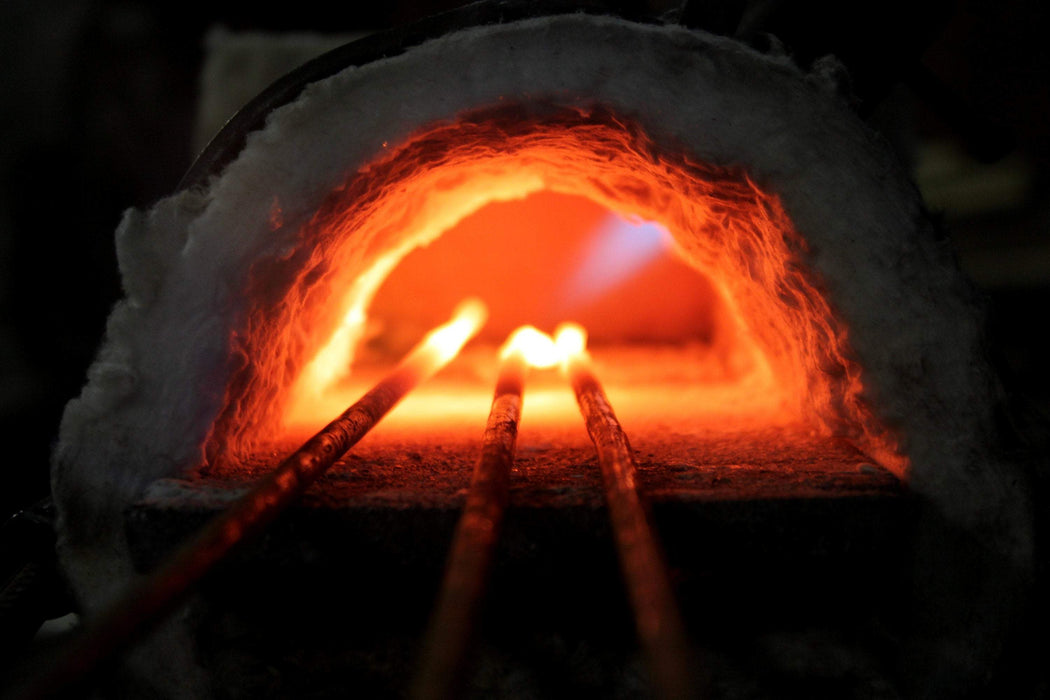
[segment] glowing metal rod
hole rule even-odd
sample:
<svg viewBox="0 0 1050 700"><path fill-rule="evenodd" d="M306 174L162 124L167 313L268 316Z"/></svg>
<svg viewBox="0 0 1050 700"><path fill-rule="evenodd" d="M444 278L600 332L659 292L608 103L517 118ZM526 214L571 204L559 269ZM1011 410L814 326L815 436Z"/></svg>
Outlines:
<svg viewBox="0 0 1050 700"><path fill-rule="evenodd" d="M420 670L413 683L411 696L416 700L437 700L453 697L462 679L466 654L483 596L508 499L510 472L514 460L518 423L520 419L525 374L529 364L541 366L555 364L554 345L549 337L528 326L513 333L503 349L495 393L485 430L482 453L476 465L466 502L455 532L438 601L425 640Z"/></svg>
<svg viewBox="0 0 1050 700"><path fill-rule="evenodd" d="M77 639L49 670L48 676L30 688L22 697L43 698L74 690L105 660L126 647L185 600L191 589L237 545L263 531L279 514L356 443L409 391L447 364L484 323L487 312L482 302L471 300L461 305L452 321L432 331L391 373L296 451L224 513L216 517L160 567L131 589Z"/></svg>
<svg viewBox="0 0 1050 700"><path fill-rule="evenodd" d="M636 626L653 679L657 696L666 699L695 698L695 678L690 666L690 651L683 624L670 585L666 567L648 519L646 509L636 488L637 469L629 443L599 382L592 371L586 349L586 337L581 327L567 325L561 326L556 335L556 343L561 354L589 434L596 449L605 488L606 499L622 570L635 616Z"/></svg>

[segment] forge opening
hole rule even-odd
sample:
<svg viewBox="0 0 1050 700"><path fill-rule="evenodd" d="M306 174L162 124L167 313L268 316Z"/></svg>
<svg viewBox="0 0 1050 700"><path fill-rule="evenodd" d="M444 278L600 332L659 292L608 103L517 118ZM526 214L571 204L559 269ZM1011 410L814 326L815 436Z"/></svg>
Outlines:
<svg viewBox="0 0 1050 700"><path fill-rule="evenodd" d="M240 358L207 447L210 464L220 464L324 425L367 387L371 370L396 359L473 287L495 311L479 342L384 421L448 420L455 415L475 415L482 426L495 369L495 347L521 322L545 327L566 319L590 325L595 357L611 398L629 426L632 414L671 429L727 430L794 424L849 438L885 463L894 461L894 443L861 399L861 371L851 359L846 334L803 261L806 247L777 200L738 171L703 164L656 146L639 127L603 111L538 114L505 108L433 128L384 153L333 191L298 237L294 251L255 263L248 288L253 304L232 356ZM543 379L528 388L529 421L572 410L569 390L545 404Z"/></svg>
<svg viewBox="0 0 1050 700"><path fill-rule="evenodd" d="M584 196L541 190L519 199L486 203L428 244L405 254L382 281L365 311L366 325L349 364L343 356L333 369L345 368L345 376L319 391L305 388L285 414L284 427L305 434L320 427L371 386L429 330L443 322L449 310L468 296L485 300L489 319L463 357L431 383L414 391L388 420L403 429L458 421L474 427L487 411L496 372L496 350L517 327L530 324L548 332L567 320L587 328L590 348L625 415L652 421L671 418L680 425L696 420L726 428L759 422L764 426L793 421L760 349L734 318L729 306L708 277L685 261L671 233L658 223L625 217ZM528 386L529 426L575 424L576 409L566 382L556 369L533 371Z"/></svg>
<svg viewBox="0 0 1050 700"><path fill-rule="evenodd" d="M727 332L724 305L711 282L678 255L672 235L657 222L628 219L584 197L543 190L518 200L487 203L429 244L406 255L383 282L371 303L367 314L384 325L377 333L386 344L397 341L390 333L403 331L411 339L437 324L464 297L475 296L484 300L489 310L488 320L478 339L500 344L517 326L531 324L548 331L565 320L574 320L587 328L592 343L670 343L696 341L712 344Z"/></svg>

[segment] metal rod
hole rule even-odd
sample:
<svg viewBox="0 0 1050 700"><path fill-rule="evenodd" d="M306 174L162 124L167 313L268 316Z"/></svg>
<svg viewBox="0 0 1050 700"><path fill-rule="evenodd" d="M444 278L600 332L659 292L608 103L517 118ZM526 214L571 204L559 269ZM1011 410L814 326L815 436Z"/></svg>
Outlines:
<svg viewBox="0 0 1050 700"><path fill-rule="evenodd" d="M420 669L413 683L411 697L417 700L437 700L453 697L461 685L467 652L479 612L508 500L510 471L514 461L517 430L520 418L526 361L520 353L511 353L502 363L490 412L485 429L482 453L475 467L469 492L455 532L438 601L425 638Z"/></svg>
<svg viewBox="0 0 1050 700"><path fill-rule="evenodd" d="M231 507L211 521L156 570L135 585L70 644L50 668L46 677L38 678L18 697L27 698L49 698L71 693L86 683L104 662L132 644L186 599L192 587L228 555L235 546L259 534L292 502L364 436L404 395L451 360L484 320L485 307L462 307L453 321L433 331L396 368L343 413L306 442Z"/></svg>
<svg viewBox="0 0 1050 700"><path fill-rule="evenodd" d="M683 623L672 592L666 566L649 522L645 506L636 488L637 468L629 443L599 382L592 372L585 354L580 353L567 359L569 376L589 434L595 446L602 474L609 513L621 565L635 617L636 626L652 676L657 696L666 699L696 698L696 683L690 663L691 654Z"/></svg>

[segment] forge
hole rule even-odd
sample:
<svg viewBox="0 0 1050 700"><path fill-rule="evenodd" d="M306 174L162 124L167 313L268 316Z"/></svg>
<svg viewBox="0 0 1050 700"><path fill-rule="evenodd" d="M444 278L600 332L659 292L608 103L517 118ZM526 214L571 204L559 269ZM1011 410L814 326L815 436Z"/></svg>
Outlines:
<svg viewBox="0 0 1050 700"><path fill-rule="evenodd" d="M115 308L84 392L67 407L53 469L62 559L87 614L96 612L371 386L466 295L486 301L490 321L447 368L411 394L256 542L237 552L182 611L131 653L118 684L171 697L328 696L354 688L367 697L401 695L477 456L497 370L497 348L516 326L578 321L589 329L592 360L635 450L638 474L711 695L732 698L796 691L960 693L997 664L1031 552L1017 479L995 448L996 384L981 354L979 309L946 244L892 152L848 109L831 61L807 74L778 57L703 32L603 15L538 11L527 4L484 3L406 33L371 38L324 56L268 90L208 148L179 191L146 211L128 211L116 235L126 298ZM553 368L528 376L509 505L468 692L481 696L559 697L573 692L648 698L613 553L594 453L566 378ZM979 574L980 584L960 586L959 571Z"/></svg>
<svg viewBox="0 0 1050 700"><path fill-rule="evenodd" d="M442 431L483 414L494 378L495 347L517 326L528 323L552 328L565 319L584 323L599 354L627 357L609 362L622 411L678 431L732 432L746 427L786 427L852 439L903 477L906 459L896 453L895 438L862 401L860 371L842 325L800 258L806 247L777 200L736 172L662 154L637 127L600 112L532 116L524 107L510 105L492 114L477 113L410 139L327 197L309 224L296 234L299 250L286 257L253 264L247 293L254 306L238 351L250 361L235 369L205 448L208 471L238 468L256 452L313 432L372 383L376 371L397 358L465 296L478 296L492 309L474 349L429 389L416 392L394 420L405 430L436 423ZM534 400L545 405L530 420L560 426L576 409L544 387Z"/></svg>

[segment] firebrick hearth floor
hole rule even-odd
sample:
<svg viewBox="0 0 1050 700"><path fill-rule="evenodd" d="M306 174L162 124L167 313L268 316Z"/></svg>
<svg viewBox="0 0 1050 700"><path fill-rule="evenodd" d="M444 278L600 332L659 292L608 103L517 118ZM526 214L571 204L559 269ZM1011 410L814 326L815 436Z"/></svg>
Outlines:
<svg viewBox="0 0 1050 700"><path fill-rule="evenodd" d="M656 503L667 501L708 501L898 495L902 483L843 440L815 436L803 431L778 428L723 434L656 433L632 440L643 491ZM301 506L334 508L379 507L455 508L462 504L480 448L480 435L470 438L462 431L441 431L369 436L342 458L306 495ZM511 507L599 506L603 497L596 457L581 425L560 431L546 430L536 437L525 430L520 434L511 487ZM194 478L163 480L148 490L142 507L175 506L217 508L245 490L257 478L274 468L295 446L258 453L235 468Z"/></svg>
<svg viewBox="0 0 1050 700"><path fill-rule="evenodd" d="M818 548L856 547L856 542L892 538L913 508L899 479L863 456L846 441L780 428L710 435L652 431L633 441L642 491L652 504L654 520L672 558L680 541L690 550L698 532L717 530L733 538L757 538L749 546L772 551L788 544L808 548L816 537ZM264 538L267 545L247 547L264 558L317 550L315 559L331 545L340 550L359 537L371 549L382 542L409 559L440 559L448 545L458 510L463 504L480 445L462 430L369 435L322 477ZM513 475L504 539L530 550L560 528L581 529L589 535L607 535L600 475L594 453L581 427L563 430L521 431ZM295 446L258 455L235 470L157 481L126 515L136 565L148 569L179 541L245 491ZM278 553L286 537L291 551Z"/></svg>
<svg viewBox="0 0 1050 700"><path fill-rule="evenodd" d="M882 649L893 640L909 584L906 574L916 507L899 480L842 441L778 427L725 434L649 430L633 439L642 489L651 502L653 519L698 659L715 684L758 683L747 669L763 664L777 688L792 677L796 653L787 654L784 678L769 659L776 641L815 637L862 660L863 674L881 678ZM201 663L221 680L233 666L246 671L228 696L246 697L241 691L302 695L325 679L340 688L349 684L374 697L400 697L417 662L418 640L433 605L452 534L479 449L477 437L447 428L437 432L377 431L363 440L256 541L246 545L207 580L193 604ZM518 696L515 684L528 681L544 697L613 693L622 678L645 687L605 509L597 462L581 425L563 429L521 430L508 508L476 644L469 697ZM295 447L290 445L225 472L156 482L125 516L135 566L146 571Z"/></svg>

